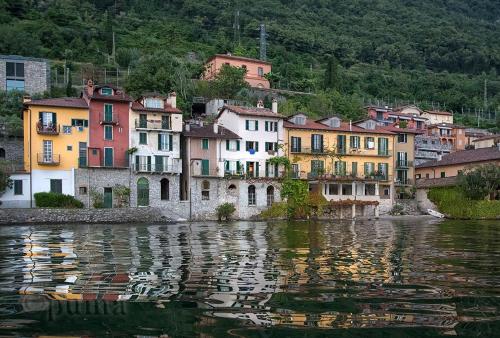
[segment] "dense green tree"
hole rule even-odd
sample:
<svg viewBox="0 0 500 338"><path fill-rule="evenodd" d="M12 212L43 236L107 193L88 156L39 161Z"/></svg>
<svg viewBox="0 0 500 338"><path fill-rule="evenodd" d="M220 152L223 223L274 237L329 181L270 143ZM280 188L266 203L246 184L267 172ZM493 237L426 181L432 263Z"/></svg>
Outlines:
<svg viewBox="0 0 500 338"><path fill-rule="evenodd" d="M333 56L332 56L328 58L328 59L325 71L324 80L324 89L333 89L337 90L341 87L340 80L339 71L339 67L337 59Z"/></svg>
<svg viewBox="0 0 500 338"><path fill-rule="evenodd" d="M212 88L214 97L223 98L234 98L242 89L250 87L244 78L246 73L246 69L242 68L235 67L228 65L224 64L218 73L215 78L211 83Z"/></svg>

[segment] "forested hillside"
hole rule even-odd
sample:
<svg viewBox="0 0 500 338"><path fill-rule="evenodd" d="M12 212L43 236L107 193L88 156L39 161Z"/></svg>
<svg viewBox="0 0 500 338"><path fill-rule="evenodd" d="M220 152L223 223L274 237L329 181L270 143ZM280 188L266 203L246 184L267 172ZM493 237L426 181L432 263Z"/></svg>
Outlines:
<svg viewBox="0 0 500 338"><path fill-rule="evenodd" d="M273 78L276 86L287 89L325 93L325 89L337 91L351 100L363 98L389 98L401 100L438 101L455 111L484 106L484 83L487 79L487 110L500 110L500 83L497 74L500 70L500 5L497 0L297 0L223 1L197 0L0 0L0 53L43 57L73 61L86 61L101 65L112 63L113 31L116 38L116 62L121 66L148 73L147 77L139 79L139 83L153 83L153 87L177 87L184 78L197 77L201 69L200 65L209 55L228 51L251 57L259 57L259 23L266 23L268 59L273 62ZM333 56L340 65L333 88L325 88L324 69ZM239 10L239 30L234 30L235 14ZM298 102L294 108L308 109Z"/></svg>

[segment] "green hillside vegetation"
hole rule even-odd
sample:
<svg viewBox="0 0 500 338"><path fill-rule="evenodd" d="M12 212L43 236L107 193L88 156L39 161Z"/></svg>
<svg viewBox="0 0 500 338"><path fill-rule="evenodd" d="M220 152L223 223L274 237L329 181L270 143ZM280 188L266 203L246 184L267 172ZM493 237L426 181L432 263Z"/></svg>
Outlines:
<svg viewBox="0 0 500 338"><path fill-rule="evenodd" d="M497 74L500 70L500 8L496 0L407 1L371 0L344 1L338 0L311 0L291 1L269 0L256 1L160 0L0 0L0 53L41 57L72 62L90 62L96 65L131 69L131 75L127 87L135 91L151 89L174 90L180 93L181 103L187 107L199 88L189 80L199 76L202 71L202 62L215 53L231 52L251 57L258 57L259 23L265 23L268 35L268 58L273 64L272 84L277 88L318 93L320 98L292 97L287 104L284 111L303 110L312 114L340 113L350 117L357 116L364 101L377 98L392 102L411 101L441 102L441 107L458 112L463 108L483 107L484 81L487 80L487 110L500 110L500 83ZM240 31L232 29L237 9L239 14ZM113 58L113 32L115 32L116 52ZM336 103L340 96L343 103Z"/></svg>

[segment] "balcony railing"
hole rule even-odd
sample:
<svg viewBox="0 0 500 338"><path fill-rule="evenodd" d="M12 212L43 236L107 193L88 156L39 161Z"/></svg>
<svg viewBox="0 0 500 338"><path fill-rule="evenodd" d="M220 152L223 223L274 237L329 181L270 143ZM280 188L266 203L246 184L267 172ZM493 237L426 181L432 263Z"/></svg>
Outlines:
<svg viewBox="0 0 500 338"><path fill-rule="evenodd" d="M401 186L414 185L414 181L411 179L396 179L395 181L395 185Z"/></svg>
<svg viewBox="0 0 500 338"><path fill-rule="evenodd" d="M37 161L39 165L43 165L56 166L60 164L60 155L58 154L52 154L38 153L37 156Z"/></svg>
<svg viewBox="0 0 500 338"><path fill-rule="evenodd" d="M171 130L171 126L169 122L168 121L156 120L150 120L136 119L135 122L135 128L138 129L162 130Z"/></svg>
<svg viewBox="0 0 500 338"><path fill-rule="evenodd" d="M134 167L136 172L153 173L180 173L180 165L178 164L166 165L162 163L154 163L149 165L145 163L139 163L135 162L133 167Z"/></svg>
<svg viewBox="0 0 500 338"><path fill-rule="evenodd" d="M37 126L37 133L43 135L58 135L60 132L60 125L56 124L52 124L44 125L42 123L38 123Z"/></svg>
<svg viewBox="0 0 500 338"><path fill-rule="evenodd" d="M245 176L245 172L242 170L225 170L224 175L224 177L230 178L233 177L243 177Z"/></svg>
<svg viewBox="0 0 500 338"><path fill-rule="evenodd" d="M107 114L103 112L104 113L100 113L99 120L100 124L103 125L118 125L119 123L119 118L118 114L114 113L107 113Z"/></svg>
<svg viewBox="0 0 500 338"><path fill-rule="evenodd" d="M210 169L206 170L200 169L196 169L192 174L193 176L200 177L219 177L219 170L215 169Z"/></svg>
<svg viewBox="0 0 500 338"><path fill-rule="evenodd" d="M379 174L375 173L371 175L365 175L361 173L352 173L348 172L338 173L331 173L319 172L311 172L307 173L307 179L322 180L329 180L336 181L334 180L343 181L364 180L377 181L390 181L392 176L385 174Z"/></svg>
<svg viewBox="0 0 500 338"><path fill-rule="evenodd" d="M322 154L326 153L326 151L323 147L323 149L313 148L302 147L300 148L291 148L290 152L293 153L313 154Z"/></svg>
<svg viewBox="0 0 500 338"><path fill-rule="evenodd" d="M412 167L413 167L413 161L405 160L397 160L396 163L396 168L401 169L406 169Z"/></svg>

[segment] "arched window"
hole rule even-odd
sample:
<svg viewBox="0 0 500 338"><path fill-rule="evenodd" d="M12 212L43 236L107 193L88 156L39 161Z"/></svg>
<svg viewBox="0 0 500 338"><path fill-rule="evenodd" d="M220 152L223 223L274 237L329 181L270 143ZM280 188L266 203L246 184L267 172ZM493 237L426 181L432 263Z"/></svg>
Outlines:
<svg viewBox="0 0 500 338"><path fill-rule="evenodd" d="M137 184L137 205L140 206L149 206L149 182L146 178L142 177L138 179Z"/></svg>
<svg viewBox="0 0 500 338"><path fill-rule="evenodd" d="M4 148L0 148L0 158L4 158L6 157L5 150Z"/></svg>
<svg viewBox="0 0 500 338"><path fill-rule="evenodd" d="M267 206L271 206L274 202L274 187L272 185L267 187Z"/></svg>
<svg viewBox="0 0 500 338"><path fill-rule="evenodd" d="M254 185L250 185L248 188L248 205L251 206L256 205L256 189Z"/></svg>
<svg viewBox="0 0 500 338"><path fill-rule="evenodd" d="M165 178L164 178L160 180L161 196L161 200L169 200L169 180Z"/></svg>
<svg viewBox="0 0 500 338"><path fill-rule="evenodd" d="M203 181L202 182L202 200L209 200L210 198L210 182L206 180L205 180Z"/></svg>

